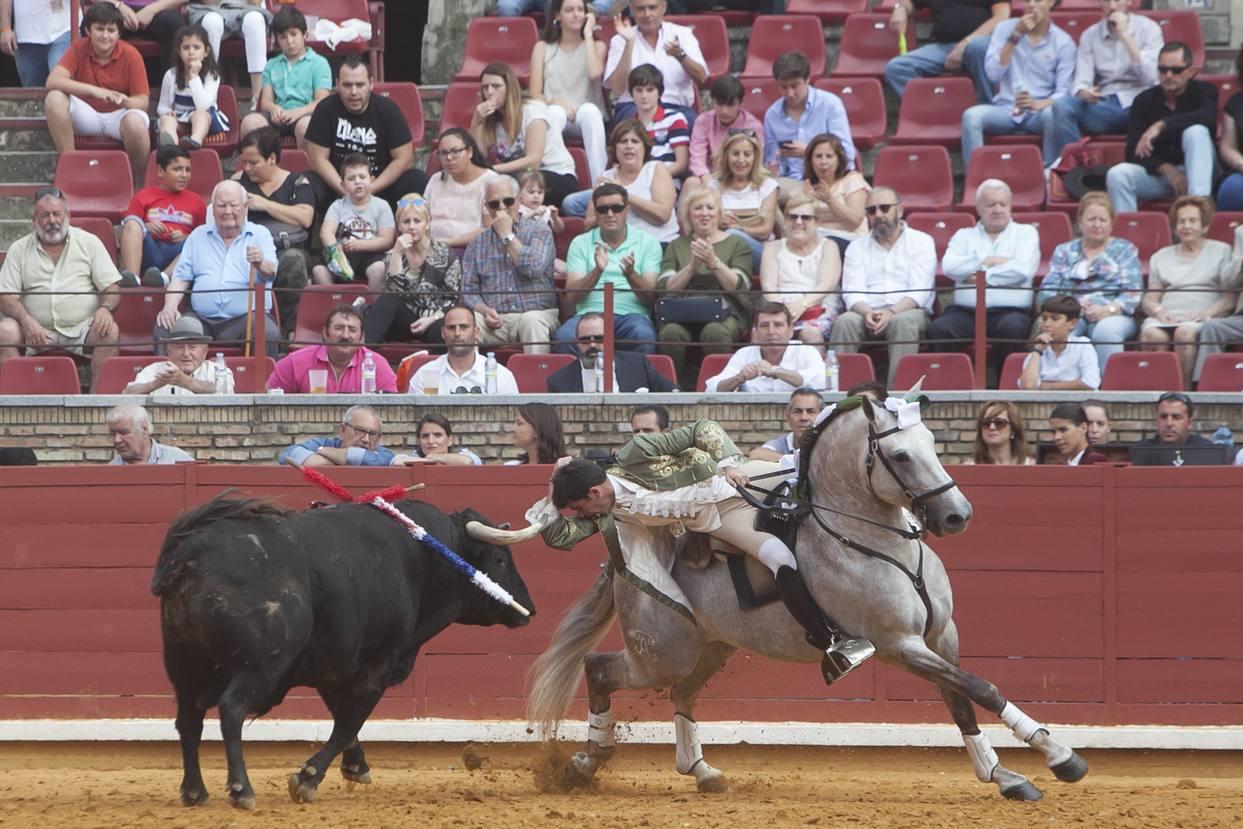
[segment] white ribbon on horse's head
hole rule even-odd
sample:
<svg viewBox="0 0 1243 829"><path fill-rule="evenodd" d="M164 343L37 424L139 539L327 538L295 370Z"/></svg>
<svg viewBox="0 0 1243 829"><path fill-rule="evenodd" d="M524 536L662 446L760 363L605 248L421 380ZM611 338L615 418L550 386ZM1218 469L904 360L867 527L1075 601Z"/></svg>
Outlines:
<svg viewBox="0 0 1243 829"><path fill-rule="evenodd" d="M818 414L813 423L813 427L818 426L831 416L836 409L836 403L830 403L823 408Z"/></svg>
<svg viewBox="0 0 1243 829"><path fill-rule="evenodd" d="M897 417L899 429L904 429L922 423L919 400L908 402L900 398L890 396L884 402L885 408Z"/></svg>

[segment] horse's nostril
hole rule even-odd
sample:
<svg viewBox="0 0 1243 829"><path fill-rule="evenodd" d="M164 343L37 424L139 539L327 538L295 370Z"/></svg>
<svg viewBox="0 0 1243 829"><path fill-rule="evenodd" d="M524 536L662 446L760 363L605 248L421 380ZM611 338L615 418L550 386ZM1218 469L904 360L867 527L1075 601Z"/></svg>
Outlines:
<svg viewBox="0 0 1243 829"><path fill-rule="evenodd" d="M944 520L945 526L949 528L961 528L965 523L965 517L959 514L954 513L947 516Z"/></svg>

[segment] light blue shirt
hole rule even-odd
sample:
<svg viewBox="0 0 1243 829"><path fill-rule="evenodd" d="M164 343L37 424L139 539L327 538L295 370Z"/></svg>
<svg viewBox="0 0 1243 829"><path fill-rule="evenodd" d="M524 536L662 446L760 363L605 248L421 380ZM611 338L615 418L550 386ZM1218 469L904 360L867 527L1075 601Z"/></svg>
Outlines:
<svg viewBox="0 0 1243 829"><path fill-rule="evenodd" d="M211 320L233 319L247 314L247 292L239 289L249 287L250 264L246 261L246 248L251 245L259 247L264 262L276 263L277 258L272 236L266 227L247 221L238 237L227 248L213 224L196 227L185 240L179 262L171 277L191 284L190 306L198 316ZM265 311L270 312L273 305L273 293L269 289L265 294ZM261 278L269 284L275 280L274 275Z"/></svg>
<svg viewBox="0 0 1243 829"><path fill-rule="evenodd" d="M1034 47L1026 35L1016 44L1009 66L1002 66L999 59L1001 51L1021 18L1012 18L997 25L992 33L985 61L985 69L988 79L999 86L992 100L992 106L1013 108L1018 91L1025 89L1033 99L1057 98L1070 94L1077 62L1077 49L1073 38L1063 30L1051 23L1048 34ZM1022 120L1024 114L1015 120Z"/></svg>
<svg viewBox="0 0 1243 829"><path fill-rule="evenodd" d="M942 271L959 286L954 291L953 304L966 308L976 308L976 289L974 285L961 286L962 282L982 269L979 264L989 257L1003 257L1009 261L984 269L986 286L985 301L988 308L1003 307L1029 309L1034 295L1029 289L1040 263L1039 233L1034 226L1011 221L995 240L989 236L982 223L956 231L948 244L942 263Z"/></svg>
<svg viewBox="0 0 1243 829"><path fill-rule="evenodd" d="M780 143L790 141L809 143L811 139L822 133L831 133L839 139L852 170L856 168L857 153L852 140L846 108L835 94L809 86L806 106L800 118L791 118L786 112L784 99L780 98L769 107L764 117L764 133L765 163L771 165L774 160L780 159L779 175L800 180L804 177L804 163L802 158L788 158L780 155Z"/></svg>
<svg viewBox="0 0 1243 829"><path fill-rule="evenodd" d="M340 448L341 441L339 437L330 438L312 438L284 449L278 454L278 463L285 463L288 458L301 465L321 447ZM346 455L347 465L366 466L389 466L395 455L388 449L383 447L373 450L368 450L360 446L347 448Z"/></svg>

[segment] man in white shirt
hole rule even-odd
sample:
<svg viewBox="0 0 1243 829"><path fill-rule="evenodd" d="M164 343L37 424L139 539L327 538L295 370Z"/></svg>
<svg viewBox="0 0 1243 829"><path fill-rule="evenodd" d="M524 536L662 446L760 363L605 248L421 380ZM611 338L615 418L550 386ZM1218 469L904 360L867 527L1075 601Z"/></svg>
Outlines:
<svg viewBox="0 0 1243 829"><path fill-rule="evenodd" d="M662 74L665 88L663 102L667 108L675 108L686 116L688 124L693 125L696 115L694 108L698 95L698 87L707 80L707 67L699 43L691 28L664 21L666 0L629 0L633 23L620 14L614 18L616 33L610 41L604 73L604 85L613 97L613 122L617 123L634 115L635 105L629 93L627 80L631 69L644 64L654 65Z"/></svg>
<svg viewBox="0 0 1243 829"><path fill-rule="evenodd" d="M1022 389L1032 390L1093 391L1099 389L1101 378L1100 365L1092 342L1088 337L1072 335L1082 313L1077 299L1066 295L1058 295L1043 301L1040 310L1040 331L1034 339L1028 356L1024 362L1018 385Z"/></svg>
<svg viewBox="0 0 1243 829"><path fill-rule="evenodd" d="M825 388L825 366L819 350L792 338L793 320L787 307L778 302L763 302L757 310L752 335L752 345L741 348L732 355L722 372L706 380L706 392L788 393L802 387L821 390Z"/></svg>
<svg viewBox="0 0 1243 829"><path fill-rule="evenodd" d="M748 456L750 460L773 461L780 461L784 455L792 455L798 447L804 433L815 421L823 406L823 402L819 393L815 389L801 388L793 392L787 405L786 422L790 431L784 435L772 439L751 451Z"/></svg>
<svg viewBox="0 0 1243 829"><path fill-rule="evenodd" d="M409 390L412 394L435 394L484 394L486 389L486 357L478 351L476 344L478 333L474 310L461 305L454 305L445 311L442 324L442 336L448 352L426 364L417 371L411 379ZM514 376L506 367L497 364L497 394L519 394Z"/></svg>
<svg viewBox="0 0 1243 829"><path fill-rule="evenodd" d="M958 230L951 239L942 262L942 271L956 283L952 304L928 326L929 349L935 352L959 352L974 334L977 274L983 272L985 277L986 331L994 346L999 367L1009 354L1023 352L1031 329L1032 282L1040 263L1039 231L1033 226L1014 222L1011 214L1012 194L1008 184L998 179L987 179L976 190L976 210L980 220L974 227Z"/></svg>
<svg viewBox="0 0 1243 829"><path fill-rule="evenodd" d="M1164 42L1160 25L1149 18L1129 11L1133 0L1101 0L1103 19L1086 29L1079 40L1075 74L1070 94L1056 99L1053 105L1053 117L1047 122L1043 142L1043 156L1047 166L1053 166L1066 145L1080 140L1083 135L1127 133L1129 110L1136 96L1144 90L1158 84L1157 59Z"/></svg>
<svg viewBox="0 0 1243 829"><path fill-rule="evenodd" d="M833 323L829 345L835 351L856 352L864 341L884 339L888 342L889 370L887 382L891 385L900 357L918 352L920 341L928 325L928 314L933 304L936 261L935 243L930 235L906 226L899 194L890 187L877 187L870 192L865 207L870 235L853 240L847 249L841 283L846 311Z"/></svg>
<svg viewBox="0 0 1243 829"><path fill-rule="evenodd" d="M144 367L124 389L124 394L179 395L217 393L217 365L207 360L211 337L204 332L201 321L194 317L181 316L163 339L167 361L153 363ZM233 394L235 390L233 372L224 365L224 387L221 393Z"/></svg>

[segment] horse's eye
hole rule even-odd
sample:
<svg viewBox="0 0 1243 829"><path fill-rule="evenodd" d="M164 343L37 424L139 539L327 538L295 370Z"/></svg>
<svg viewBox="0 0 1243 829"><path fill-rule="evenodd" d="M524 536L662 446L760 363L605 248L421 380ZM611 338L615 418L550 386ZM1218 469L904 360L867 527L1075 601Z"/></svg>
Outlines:
<svg viewBox="0 0 1243 829"><path fill-rule="evenodd" d="M899 451L894 453L893 458L895 462L902 463L910 463L910 455L905 451Z"/></svg>

